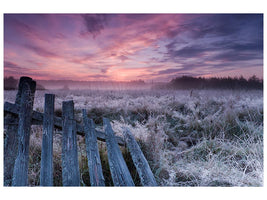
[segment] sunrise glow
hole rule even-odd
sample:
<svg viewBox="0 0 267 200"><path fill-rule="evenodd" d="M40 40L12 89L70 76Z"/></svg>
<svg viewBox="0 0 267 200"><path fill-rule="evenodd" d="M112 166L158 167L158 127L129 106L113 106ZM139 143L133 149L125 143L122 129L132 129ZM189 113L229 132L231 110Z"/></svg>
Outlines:
<svg viewBox="0 0 267 200"><path fill-rule="evenodd" d="M263 73L263 15L258 14L153 14L4 14L4 76L13 76L17 78L21 76L29 76L36 79L51 80L81 80L85 81L96 80L104 80L125 81L141 79L147 81L169 81L175 77L184 75L205 77L218 76L241 76L248 77L255 75L262 79Z"/></svg>

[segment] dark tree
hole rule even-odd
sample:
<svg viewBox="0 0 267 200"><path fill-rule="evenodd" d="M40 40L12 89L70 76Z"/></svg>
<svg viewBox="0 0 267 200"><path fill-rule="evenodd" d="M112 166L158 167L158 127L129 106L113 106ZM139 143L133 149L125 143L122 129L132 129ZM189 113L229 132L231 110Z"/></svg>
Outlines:
<svg viewBox="0 0 267 200"><path fill-rule="evenodd" d="M229 77L219 78L215 77L207 78L202 78L200 77L198 78L187 76L178 77L172 80L168 83L164 85L155 86L154 88L159 89L232 89L230 90L237 89L263 89L263 81L255 76L255 75L253 76L247 80L242 76L240 78L234 77L235 78Z"/></svg>

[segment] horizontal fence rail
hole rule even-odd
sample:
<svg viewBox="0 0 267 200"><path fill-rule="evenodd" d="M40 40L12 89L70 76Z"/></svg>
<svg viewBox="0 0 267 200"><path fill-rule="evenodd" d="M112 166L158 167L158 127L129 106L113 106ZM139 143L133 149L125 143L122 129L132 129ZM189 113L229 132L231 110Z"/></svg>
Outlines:
<svg viewBox="0 0 267 200"><path fill-rule="evenodd" d="M114 186L135 186L135 185L121 151L119 145L126 146L129 150L143 186L158 186L146 159L130 131L128 129L124 129L125 142L123 138L114 135L109 119L103 117L104 133L95 129L95 125L93 120L89 118L85 109L82 110L83 118L83 124L78 124L74 118L74 104L72 100L68 101L63 101L62 108L62 118L54 115L55 103L55 94L45 94L44 113L38 112L33 110L34 95L37 83L28 77L21 77L16 98L15 103L4 102L4 108L5 114L4 123L6 132L4 142L4 186L28 186L29 149L31 125L43 125L40 178L40 186L53 186L53 144L54 128L62 130L62 180L63 186L80 186L81 184L79 168L77 138L77 134L85 137L86 152L91 186L105 186L105 180L102 169L97 140L106 142L109 167Z"/></svg>
<svg viewBox="0 0 267 200"><path fill-rule="evenodd" d="M16 105L9 102L5 102L4 105L4 109L5 113L10 113L16 115L14 116L18 116L19 112L19 106ZM35 125L42 125L43 121L43 113L37 111L33 111L32 118L32 124ZM62 119L59 117L54 116L54 125L56 129L62 130ZM13 120L6 118L4 120L4 124L7 125L13 125L18 124L18 118L12 119ZM101 141L105 141L105 133L97 130L95 130L95 132L97 139ZM81 124L77 124L77 134L82 135L80 136L85 136L84 129L82 125ZM119 145L125 145L125 144L124 140L120 137L119 136L115 136L116 140L117 141Z"/></svg>

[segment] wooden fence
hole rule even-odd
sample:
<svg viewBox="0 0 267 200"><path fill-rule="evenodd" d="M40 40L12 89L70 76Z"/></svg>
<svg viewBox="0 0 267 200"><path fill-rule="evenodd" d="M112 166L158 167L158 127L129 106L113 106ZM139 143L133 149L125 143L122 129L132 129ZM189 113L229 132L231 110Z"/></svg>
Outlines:
<svg viewBox="0 0 267 200"><path fill-rule="evenodd" d="M123 133L126 139L114 135L109 119L103 117L104 132L97 131L93 120L88 118L86 109L82 109L83 119L83 124L78 124L74 118L74 105L73 101L63 101L62 108L62 118L54 116L55 94L45 94L45 98L44 113L33 111L33 105L36 86L36 82L28 77L21 77L14 105L6 101L4 105L5 116L4 121L6 132L4 143L4 186L28 186L29 145L31 128L32 124L43 125L40 178L40 186L53 186L53 136L55 127L62 130L62 180L63 186L80 186L80 177L77 148L76 133L85 137L86 149L91 186L105 186L97 140L105 141L107 146L109 167L114 186L135 186L121 151L118 145L126 145L130 152L134 164L138 173L143 186L156 186L157 184L147 161L129 129L124 128Z"/></svg>

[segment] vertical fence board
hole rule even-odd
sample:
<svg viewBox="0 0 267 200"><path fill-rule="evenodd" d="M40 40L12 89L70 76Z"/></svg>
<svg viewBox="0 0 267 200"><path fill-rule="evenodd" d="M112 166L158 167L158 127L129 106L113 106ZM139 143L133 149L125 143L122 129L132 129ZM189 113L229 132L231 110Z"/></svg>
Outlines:
<svg viewBox="0 0 267 200"><path fill-rule="evenodd" d="M129 150L133 161L139 175L141 182L143 186L157 186L154 176L151 170L147 161L140 148L135 139L128 128L124 128L124 130L123 132L126 139L127 146Z"/></svg>
<svg viewBox="0 0 267 200"><path fill-rule="evenodd" d="M6 119L8 119L11 125L6 126L6 134L4 142L4 185L7 186L11 186L13 173L14 166L17 155L18 149L18 124L15 123L18 121L18 117L13 114L7 114ZM17 105L19 109L20 103L22 91L22 87L24 83L29 83L33 80L32 79L28 77L21 77L19 83L18 91L16 95L15 105Z"/></svg>
<svg viewBox="0 0 267 200"><path fill-rule="evenodd" d="M54 109L55 95L53 94L45 94L45 99L43 123L43 129L42 144L41 163L40 182L40 186L53 186L53 142L54 122Z"/></svg>
<svg viewBox="0 0 267 200"><path fill-rule="evenodd" d="M6 129L6 134L4 142L4 186L11 186L13 173L14 165L17 154L18 148L18 125L16 124L12 125L8 125ZM14 115L13 117L11 113L10 115L6 117L13 121L15 120Z"/></svg>
<svg viewBox="0 0 267 200"><path fill-rule="evenodd" d="M123 157L118 145L118 144L115 139L114 133L112 129L108 118L103 118L104 125L106 137L106 142L108 153L108 157L109 165L114 185L117 186L134 186L134 183L131 176Z"/></svg>
<svg viewBox="0 0 267 200"><path fill-rule="evenodd" d="M74 119L74 105L73 101L63 101L62 112L62 125L63 129L62 148L62 170L63 186L79 186L80 184L79 166L78 159L77 145L76 136L76 122Z"/></svg>
<svg viewBox="0 0 267 200"><path fill-rule="evenodd" d="M30 131L32 118L33 108L34 95L36 86L36 82L31 80L24 82L21 87L21 92L20 109L19 113L18 136L18 152L17 157L15 161L13 173L12 185L15 186L27 186L28 184L28 171L29 153L29 149Z"/></svg>
<svg viewBox="0 0 267 200"><path fill-rule="evenodd" d="M86 111L87 110L83 109L83 118L85 137L86 147L88 163L89 172L90 176L90 180L91 186L105 186L105 182L102 170L101 162L99 152L96 135L95 134L95 125L92 119L88 119Z"/></svg>

